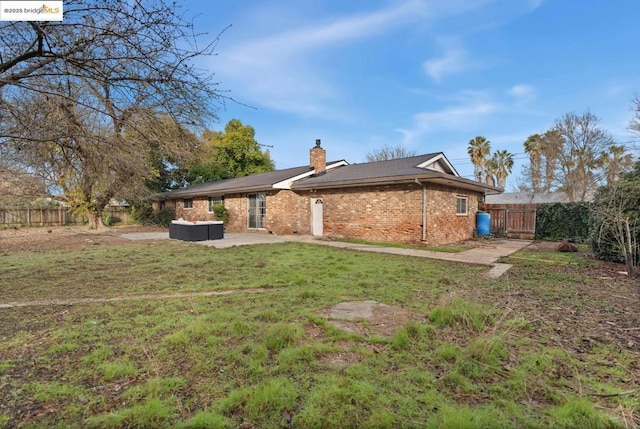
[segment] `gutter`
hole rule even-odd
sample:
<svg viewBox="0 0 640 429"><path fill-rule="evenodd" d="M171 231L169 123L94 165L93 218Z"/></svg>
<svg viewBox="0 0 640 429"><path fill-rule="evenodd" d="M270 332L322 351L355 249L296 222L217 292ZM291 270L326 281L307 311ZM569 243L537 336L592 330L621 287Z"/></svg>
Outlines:
<svg viewBox="0 0 640 429"><path fill-rule="evenodd" d="M431 173L416 177L416 174L410 174L398 176L388 176L364 179L345 179L328 182L312 183L303 182L293 184L292 190L305 190L324 189L343 188L361 186L387 185L413 182L418 179L428 182L438 183L484 193L503 193L502 189L491 186L463 178L457 177L442 173Z"/></svg>
<svg viewBox="0 0 640 429"><path fill-rule="evenodd" d="M427 199L426 201L427 194L427 187L426 183L421 183L416 177L415 182L417 184L422 185L422 242L426 241L426 232L427 212Z"/></svg>

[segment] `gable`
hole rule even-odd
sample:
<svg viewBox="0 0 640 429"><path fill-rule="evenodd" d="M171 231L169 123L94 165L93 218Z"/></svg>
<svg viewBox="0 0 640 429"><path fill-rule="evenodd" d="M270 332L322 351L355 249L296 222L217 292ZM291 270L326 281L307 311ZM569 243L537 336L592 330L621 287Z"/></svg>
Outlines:
<svg viewBox="0 0 640 429"><path fill-rule="evenodd" d="M433 170L447 174L450 174L459 177L458 173L452 165L442 153L437 155L418 165L417 167L426 169Z"/></svg>

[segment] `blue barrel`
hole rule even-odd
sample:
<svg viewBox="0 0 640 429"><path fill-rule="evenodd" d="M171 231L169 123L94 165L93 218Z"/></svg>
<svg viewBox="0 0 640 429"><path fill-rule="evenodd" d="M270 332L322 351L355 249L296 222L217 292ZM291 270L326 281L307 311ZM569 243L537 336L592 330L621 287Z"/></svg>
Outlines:
<svg viewBox="0 0 640 429"><path fill-rule="evenodd" d="M480 236L486 236L490 235L490 214L483 212L478 212L476 216L477 230L477 234Z"/></svg>

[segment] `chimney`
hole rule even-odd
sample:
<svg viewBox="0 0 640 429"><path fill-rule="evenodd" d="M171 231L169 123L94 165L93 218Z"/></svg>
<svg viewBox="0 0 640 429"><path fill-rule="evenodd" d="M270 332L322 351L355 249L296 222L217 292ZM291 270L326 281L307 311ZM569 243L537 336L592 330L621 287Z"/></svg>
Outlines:
<svg viewBox="0 0 640 429"><path fill-rule="evenodd" d="M310 164L314 169L314 174L320 174L326 171L326 152L321 146L321 139L316 139L315 147L310 150Z"/></svg>

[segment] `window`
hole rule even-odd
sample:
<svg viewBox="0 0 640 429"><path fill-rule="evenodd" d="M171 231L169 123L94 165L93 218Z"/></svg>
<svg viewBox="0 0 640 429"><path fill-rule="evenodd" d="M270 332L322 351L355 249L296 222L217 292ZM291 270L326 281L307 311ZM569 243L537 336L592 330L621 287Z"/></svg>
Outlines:
<svg viewBox="0 0 640 429"><path fill-rule="evenodd" d="M208 200L208 212L213 212L213 206L220 204L224 205L224 197L220 196L215 196L217 197L209 197Z"/></svg>
<svg viewBox="0 0 640 429"><path fill-rule="evenodd" d="M184 209L192 209L193 207L193 199L184 199L183 201L183 205Z"/></svg>
<svg viewBox="0 0 640 429"><path fill-rule="evenodd" d="M468 197L464 196L457 196L456 201L456 215L467 215L468 213Z"/></svg>

